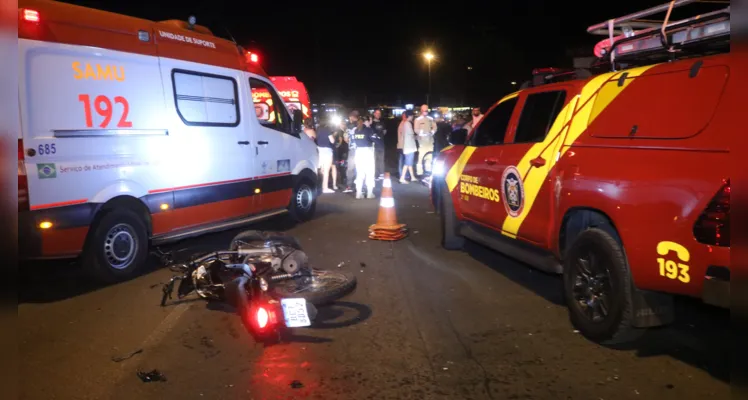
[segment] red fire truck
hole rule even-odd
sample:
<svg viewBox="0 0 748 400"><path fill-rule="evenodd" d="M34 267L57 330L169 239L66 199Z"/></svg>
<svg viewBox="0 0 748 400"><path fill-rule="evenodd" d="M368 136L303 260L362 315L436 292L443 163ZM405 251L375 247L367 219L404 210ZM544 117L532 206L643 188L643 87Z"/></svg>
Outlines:
<svg viewBox="0 0 748 400"><path fill-rule="evenodd" d="M432 195L442 217L443 247L459 250L466 238L483 244L547 272L561 274L571 321L584 336L596 341L612 343L635 339L643 329L673 321L673 295L693 296L715 306L730 307L730 141L741 135L741 122L730 108L745 101L733 71L746 70L744 48L730 48L730 7L678 21L668 21L672 9L695 1L679 0L589 27L591 33L603 32L610 38L596 50L610 72L535 70L533 80L495 104L471 132L460 132L468 138L442 151L434 164ZM640 18L667 11L666 19L655 26L641 26Z"/></svg>

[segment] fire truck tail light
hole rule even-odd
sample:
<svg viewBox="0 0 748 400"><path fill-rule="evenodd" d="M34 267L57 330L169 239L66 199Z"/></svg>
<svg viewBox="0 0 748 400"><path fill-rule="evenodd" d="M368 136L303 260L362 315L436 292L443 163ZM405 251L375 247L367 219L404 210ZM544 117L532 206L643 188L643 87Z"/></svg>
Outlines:
<svg viewBox="0 0 748 400"><path fill-rule="evenodd" d="M248 51L246 55L247 60L252 63L258 63L259 61L259 55L256 53Z"/></svg>
<svg viewBox="0 0 748 400"><path fill-rule="evenodd" d="M730 180L727 178L719 191L710 202L695 223L693 231L695 238L701 243L717 246L721 246L730 247Z"/></svg>
<svg viewBox="0 0 748 400"><path fill-rule="evenodd" d="M22 12L23 18L25 21L38 23L40 20L39 12L35 10L29 9L23 9Z"/></svg>

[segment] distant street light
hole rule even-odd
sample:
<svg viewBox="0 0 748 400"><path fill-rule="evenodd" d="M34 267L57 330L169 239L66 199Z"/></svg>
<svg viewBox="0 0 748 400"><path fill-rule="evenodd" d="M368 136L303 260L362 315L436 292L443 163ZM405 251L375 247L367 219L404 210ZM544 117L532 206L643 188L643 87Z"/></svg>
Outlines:
<svg viewBox="0 0 748 400"><path fill-rule="evenodd" d="M513 82L512 80L511 85L515 85L518 83L514 81Z"/></svg>
<svg viewBox="0 0 748 400"><path fill-rule="evenodd" d="M426 104L430 104L429 99L430 101L431 85L431 63L434 58L435 58L434 54L430 51L426 51L423 55L427 62L428 66L428 90L426 100Z"/></svg>

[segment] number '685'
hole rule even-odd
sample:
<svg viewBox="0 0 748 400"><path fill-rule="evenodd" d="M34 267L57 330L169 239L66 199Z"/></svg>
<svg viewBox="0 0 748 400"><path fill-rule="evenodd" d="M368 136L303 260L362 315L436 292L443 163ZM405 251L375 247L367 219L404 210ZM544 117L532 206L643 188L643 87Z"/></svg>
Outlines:
<svg viewBox="0 0 748 400"><path fill-rule="evenodd" d="M38 154L41 155L56 154L56 148L54 143L52 144L39 144L38 147Z"/></svg>

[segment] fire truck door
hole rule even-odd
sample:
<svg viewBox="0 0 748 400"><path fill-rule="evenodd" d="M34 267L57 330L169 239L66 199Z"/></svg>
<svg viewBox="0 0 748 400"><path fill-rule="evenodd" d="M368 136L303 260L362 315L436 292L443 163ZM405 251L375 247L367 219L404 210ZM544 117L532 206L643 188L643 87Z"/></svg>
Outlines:
<svg viewBox="0 0 748 400"><path fill-rule="evenodd" d="M550 173L562 140L566 120L572 113L567 110L559 117L566 100L566 91L557 87L550 91L539 88L521 95L516 126L505 145L499 169L499 178L505 217L500 228L504 235L521 238L537 244L545 245L549 237L550 230L553 225L554 183L555 179Z"/></svg>
<svg viewBox="0 0 748 400"><path fill-rule="evenodd" d="M517 101L516 97L507 99L490 110L477 126L472 133L465 151L473 151L459 179L457 201L464 217L499 230L505 215L501 202L500 189L500 175L499 164L505 148L504 141L513 113Z"/></svg>

